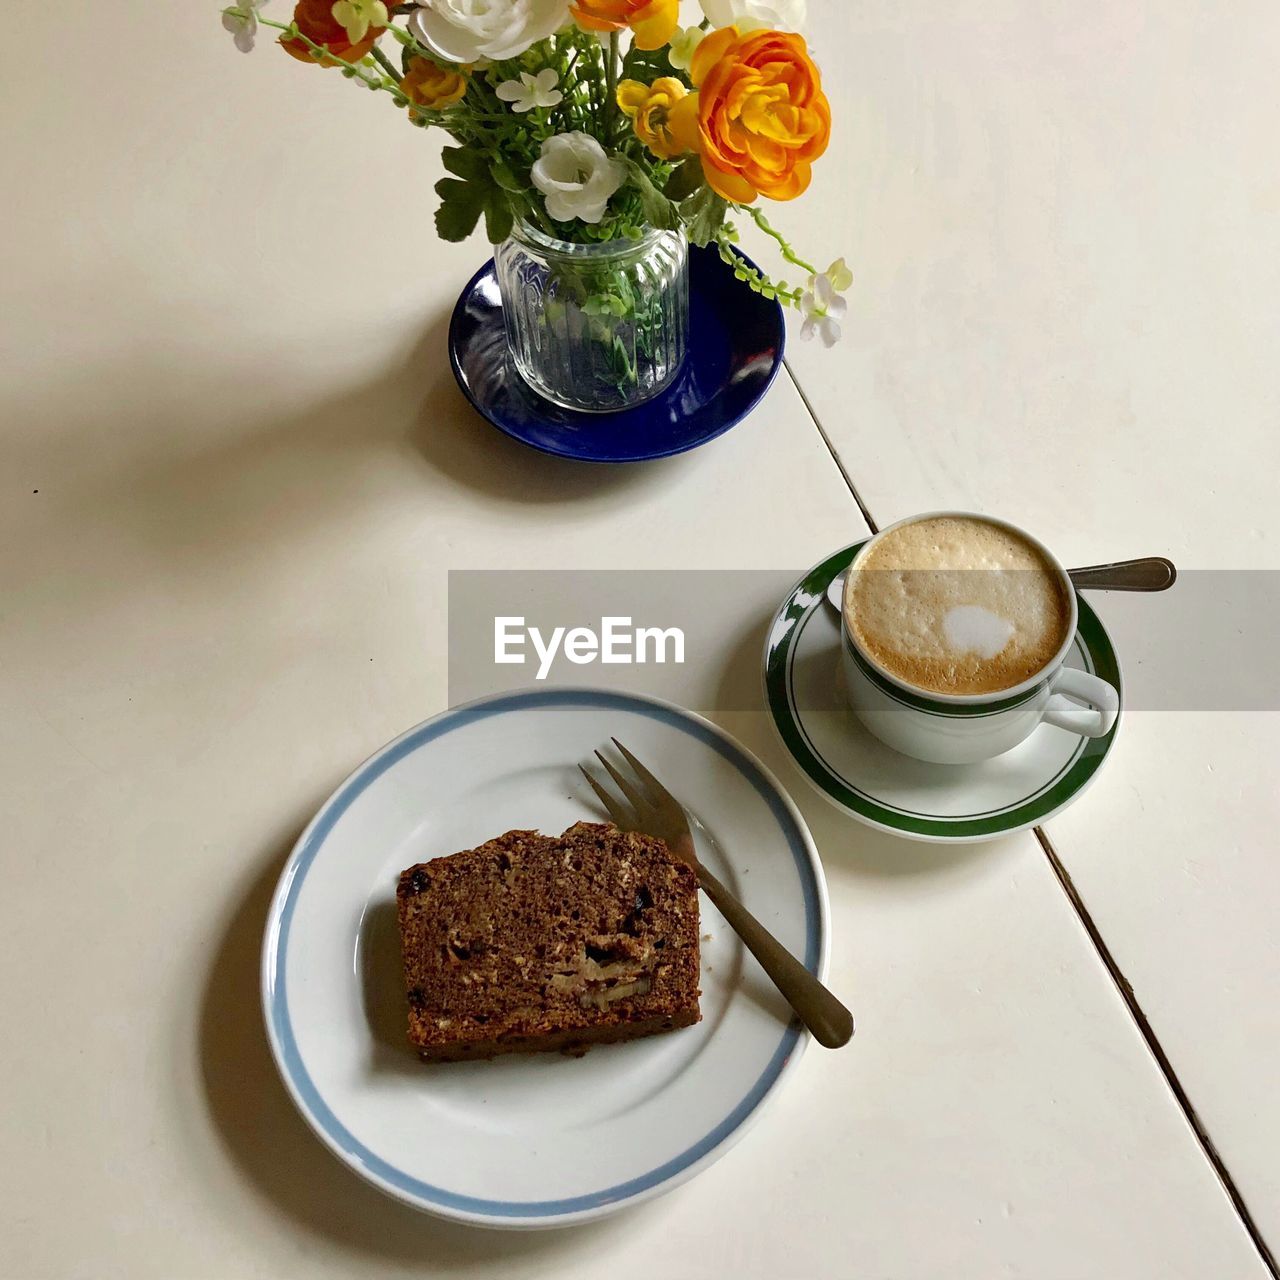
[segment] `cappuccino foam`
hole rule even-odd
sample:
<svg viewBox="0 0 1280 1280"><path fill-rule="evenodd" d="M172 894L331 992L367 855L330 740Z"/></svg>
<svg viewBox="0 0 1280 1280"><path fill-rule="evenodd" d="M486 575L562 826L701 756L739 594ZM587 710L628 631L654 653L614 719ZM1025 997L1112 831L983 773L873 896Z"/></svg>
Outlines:
<svg viewBox="0 0 1280 1280"><path fill-rule="evenodd" d="M979 518L947 516L916 521L886 533L856 564L845 595L846 624L859 645L887 671L904 682L928 691L946 694L981 694L1012 688L1047 666L1061 647L1070 621L1070 604L1057 570L1036 546L1013 531Z"/></svg>

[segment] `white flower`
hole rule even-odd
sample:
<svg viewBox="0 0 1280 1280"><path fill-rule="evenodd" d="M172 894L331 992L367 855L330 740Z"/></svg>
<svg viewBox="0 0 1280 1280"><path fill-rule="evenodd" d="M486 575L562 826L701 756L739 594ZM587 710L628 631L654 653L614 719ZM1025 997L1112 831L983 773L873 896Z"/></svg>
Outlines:
<svg viewBox="0 0 1280 1280"><path fill-rule="evenodd" d="M680 31L672 38L668 51L668 59L674 68L685 71L690 69L694 52L707 33L699 26L691 26Z"/></svg>
<svg viewBox="0 0 1280 1280"><path fill-rule="evenodd" d="M786 31L800 31L806 20L806 0L699 0L707 18L716 29L736 24L743 31L761 28Z"/></svg>
<svg viewBox="0 0 1280 1280"><path fill-rule="evenodd" d="M247 54L253 50L258 28L258 11L268 0L242 0L242 2L222 11L222 24L224 29L233 35L236 48Z"/></svg>
<svg viewBox="0 0 1280 1280"><path fill-rule="evenodd" d="M818 335L826 348L831 348L841 337L840 319L847 311L847 302L839 293L852 284L852 274L842 257L833 262L826 272L810 277L808 290L803 293L800 300L800 309L804 319L801 331L801 339L808 340Z"/></svg>
<svg viewBox="0 0 1280 1280"><path fill-rule="evenodd" d="M473 63L482 58L500 60L516 56L538 41L549 36L569 19L568 0L417 0L419 6L410 19L409 26L413 36L445 60L460 63Z"/></svg>
<svg viewBox="0 0 1280 1280"><path fill-rule="evenodd" d="M596 139L582 132L571 132L547 138L542 144L540 157L532 167L532 183L545 195L547 211L554 220L567 221L577 217L588 223L598 223L603 216L608 200L623 185L627 172L624 162L608 157Z"/></svg>
<svg viewBox="0 0 1280 1280"><path fill-rule="evenodd" d="M545 68L535 76L527 72L521 72L518 80L509 80L498 85L495 91L498 98L511 104L513 111L520 113L527 112L535 108L550 108L562 102L563 94L555 87L558 81L558 73L552 68Z"/></svg>

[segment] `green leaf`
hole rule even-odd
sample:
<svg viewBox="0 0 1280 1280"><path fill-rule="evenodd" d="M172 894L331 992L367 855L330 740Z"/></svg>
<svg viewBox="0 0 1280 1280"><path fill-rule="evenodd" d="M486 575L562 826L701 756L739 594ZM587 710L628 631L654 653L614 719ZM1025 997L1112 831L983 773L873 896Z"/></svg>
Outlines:
<svg viewBox="0 0 1280 1280"><path fill-rule="evenodd" d="M691 242L699 246L705 246L714 239L727 211L728 204L713 192L710 187L705 186L681 205L680 212L687 225L687 233Z"/></svg>
<svg viewBox="0 0 1280 1280"><path fill-rule="evenodd" d="M484 206L484 189L474 184L446 178L436 183L435 189L442 201L435 214L436 230L441 239L452 242L464 241L475 228Z"/></svg>
<svg viewBox="0 0 1280 1280"><path fill-rule="evenodd" d="M513 225L514 217L510 202L505 193L495 187L491 187L487 193L484 205L486 235L492 244L499 244L509 236Z"/></svg>
<svg viewBox="0 0 1280 1280"><path fill-rule="evenodd" d="M435 222L437 234L443 241L458 242L465 240L475 228L480 215L480 207L459 202L445 202L436 209Z"/></svg>
<svg viewBox="0 0 1280 1280"><path fill-rule="evenodd" d="M494 182L505 191L522 194L528 190L528 183L519 180L509 165L504 161L496 161L492 165L489 171Z"/></svg>
<svg viewBox="0 0 1280 1280"><path fill-rule="evenodd" d="M664 193L671 200L681 202L694 194L704 184L704 176L700 159L694 155L682 161L673 171L665 184Z"/></svg>
<svg viewBox="0 0 1280 1280"><path fill-rule="evenodd" d="M654 50L641 50L632 44L622 59L622 73L620 78L637 79L649 84L660 76L677 77L687 85L690 83L687 74L673 68L669 61L666 45Z"/></svg>
<svg viewBox="0 0 1280 1280"><path fill-rule="evenodd" d="M435 188L442 201L436 215L436 227L442 239L453 241L465 239L474 229L483 213L486 234L492 243L499 243L509 236L514 220L513 202L507 192L521 190L508 166L500 160L493 168L501 168L511 185L506 189L498 183L489 161L479 152L466 147L451 147L442 152L444 164L456 177L440 179Z"/></svg>
<svg viewBox="0 0 1280 1280"><path fill-rule="evenodd" d="M472 191L473 184L454 178L442 178L435 184L434 189L443 201L469 200L473 198Z"/></svg>
<svg viewBox="0 0 1280 1280"><path fill-rule="evenodd" d="M635 160L628 159L626 163L631 184L639 196L642 211L646 221L658 229L673 229L679 225L679 214L672 202L654 186L643 166Z"/></svg>
<svg viewBox="0 0 1280 1280"><path fill-rule="evenodd" d="M488 164L483 156L469 149L457 147L447 147L442 150L442 159L445 169L463 179L485 181L488 177Z"/></svg>

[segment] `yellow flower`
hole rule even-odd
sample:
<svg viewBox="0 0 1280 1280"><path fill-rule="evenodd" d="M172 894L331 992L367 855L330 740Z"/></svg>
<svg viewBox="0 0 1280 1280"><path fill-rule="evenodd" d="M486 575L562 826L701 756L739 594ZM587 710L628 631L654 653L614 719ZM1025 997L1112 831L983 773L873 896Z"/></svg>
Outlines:
<svg viewBox="0 0 1280 1280"><path fill-rule="evenodd" d="M466 93L468 82L467 76L457 71L446 69L426 58L413 56L409 61L406 73L400 84L400 88L413 105L430 109L438 109L458 103Z"/></svg>
<svg viewBox="0 0 1280 1280"><path fill-rule="evenodd" d="M352 44L357 44L364 40L371 27L386 28L390 21L387 8L384 0L337 0L332 7L332 17L345 31Z"/></svg>
<svg viewBox="0 0 1280 1280"><path fill-rule="evenodd" d="M662 158L672 158L687 149L674 140L669 129L668 118L672 106L686 94L687 90L683 83L674 77L661 77L648 86L636 80L624 80L618 86L616 97L619 107L632 121L635 134L651 152Z"/></svg>

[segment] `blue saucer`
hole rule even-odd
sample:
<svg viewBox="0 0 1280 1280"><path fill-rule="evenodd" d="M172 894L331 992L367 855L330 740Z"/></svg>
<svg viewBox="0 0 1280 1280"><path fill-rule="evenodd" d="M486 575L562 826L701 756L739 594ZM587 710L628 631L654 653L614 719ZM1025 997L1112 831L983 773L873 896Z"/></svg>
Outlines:
<svg viewBox="0 0 1280 1280"><path fill-rule="evenodd" d="M608 413L586 413L560 408L536 394L516 372L508 356L500 296L492 260L473 277L456 304L449 329L450 364L464 394L479 413L502 432L542 452L580 460L617 463L659 458L690 450L726 432L745 417L769 388L782 362L785 330L781 306L751 291L711 249L690 248L690 333L685 365L673 383L658 396L634 408Z"/></svg>

